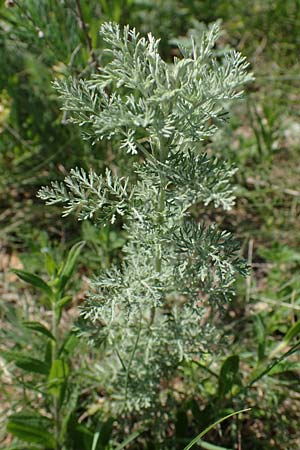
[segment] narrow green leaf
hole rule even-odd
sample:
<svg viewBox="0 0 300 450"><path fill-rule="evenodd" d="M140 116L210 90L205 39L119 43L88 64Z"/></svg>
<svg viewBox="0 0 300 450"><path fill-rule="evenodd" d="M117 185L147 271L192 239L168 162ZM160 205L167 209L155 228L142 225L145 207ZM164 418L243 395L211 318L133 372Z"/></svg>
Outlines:
<svg viewBox="0 0 300 450"><path fill-rule="evenodd" d="M23 320L22 325L28 329L32 330L38 333L42 334L47 337L53 340L55 340L54 336L52 334L44 325L39 322L33 321L24 321Z"/></svg>
<svg viewBox="0 0 300 450"><path fill-rule="evenodd" d="M47 448L51 449L55 448L55 441L51 434L45 430L43 430L39 427L28 426L16 423L9 421L7 425L7 432L22 440L26 442L32 443L36 443L44 445Z"/></svg>
<svg viewBox="0 0 300 450"><path fill-rule="evenodd" d="M20 352L14 351L4 351L0 353L4 359L10 362L14 362L16 366L24 370L29 372L41 374L46 375L49 373L49 368L45 362L31 357L24 354Z"/></svg>
<svg viewBox="0 0 300 450"><path fill-rule="evenodd" d="M255 316L254 321L254 325L258 343L258 348L257 352L258 356L258 361L262 361L265 357L265 328L262 317L259 314Z"/></svg>
<svg viewBox="0 0 300 450"><path fill-rule="evenodd" d="M127 445L135 440L144 430L140 430L133 433L120 444L117 446L115 450L120 450L124 449Z"/></svg>
<svg viewBox="0 0 300 450"><path fill-rule="evenodd" d="M12 271L20 278L24 281L41 290L49 297L52 297L53 293L51 287L42 279L36 275L22 270L13 269Z"/></svg>
<svg viewBox="0 0 300 450"><path fill-rule="evenodd" d="M269 374L270 376L288 372L299 371L300 369L300 362L281 361L269 371Z"/></svg>
<svg viewBox="0 0 300 450"><path fill-rule="evenodd" d="M18 423L33 426L39 426L43 428L47 429L53 425L52 420L47 417L42 415L38 413L34 413L30 410L29 409L25 409L17 413L9 415L9 420L13 421L14 423Z"/></svg>
<svg viewBox="0 0 300 450"><path fill-rule="evenodd" d="M292 339L300 334L300 320L294 324L286 334L283 340L283 341L287 346L291 341Z"/></svg>
<svg viewBox="0 0 300 450"><path fill-rule="evenodd" d="M68 400L67 407L64 413L61 421L60 434L60 439L63 440L66 435L67 432L68 434L68 429L73 429L73 414L75 411L78 403L79 393L79 388L77 384L72 387L72 391L68 397Z"/></svg>
<svg viewBox="0 0 300 450"><path fill-rule="evenodd" d="M100 422L97 430L94 434L93 436L92 449L90 450L95 450L98 448L106 448L106 447L109 443L111 437L113 422L114 424L114 420L111 416L107 421L103 422Z"/></svg>
<svg viewBox="0 0 300 450"><path fill-rule="evenodd" d="M188 450L194 446L198 441L212 429L220 423L221 423L227 419L235 415L251 410L251 408L247 408L232 413L220 419L208 427L194 438L184 449L184 450Z"/></svg>
<svg viewBox="0 0 300 450"><path fill-rule="evenodd" d="M100 435L100 431L96 431L98 432L95 432L93 437L92 448L91 450L95 450L97 449L97 445L99 440Z"/></svg>
<svg viewBox="0 0 300 450"><path fill-rule="evenodd" d="M114 420L112 417L109 417L104 423L103 421L100 431L100 441L102 446L105 447L107 446L111 438L112 431Z"/></svg>
<svg viewBox="0 0 300 450"><path fill-rule="evenodd" d="M27 415L24 413L20 414L16 414L9 417L7 425L7 432L20 439L31 444L40 444L47 448L51 449L55 448L55 440L51 434L45 428L46 423L51 422L45 418L41 416L37 416Z"/></svg>
<svg viewBox="0 0 300 450"><path fill-rule="evenodd" d="M293 339L294 338L300 334L300 320L299 320L290 328L286 334L283 339L272 351L269 356L269 360L273 358L279 353L287 347Z"/></svg>
<svg viewBox="0 0 300 450"><path fill-rule="evenodd" d="M294 345L286 352L278 358L277 359L273 359L273 361L269 362L269 360L264 364L259 365L252 373L245 387L245 388L249 388L251 386L266 375L270 373L272 369L272 371L287 358L296 352L298 352L300 347L300 342L298 342ZM271 355L270 358L271 360Z"/></svg>
<svg viewBox="0 0 300 450"><path fill-rule="evenodd" d="M227 448L216 445L215 445L201 440L197 442L197 445L206 450L233 450L228 448Z"/></svg>
<svg viewBox="0 0 300 450"><path fill-rule="evenodd" d="M64 288L71 277L75 267L76 262L80 254L82 248L85 244L85 242L83 241L76 244L71 248L69 252L65 263L62 267L58 274L59 280L59 284L60 290Z"/></svg>
<svg viewBox="0 0 300 450"><path fill-rule="evenodd" d="M62 308L67 305L72 301L72 297L70 296L66 296L62 298L56 303L57 307Z"/></svg>
<svg viewBox="0 0 300 450"><path fill-rule="evenodd" d="M46 252L45 253L45 263L47 271L50 277L53 277L55 274L57 270L57 265L55 261L48 251Z"/></svg>

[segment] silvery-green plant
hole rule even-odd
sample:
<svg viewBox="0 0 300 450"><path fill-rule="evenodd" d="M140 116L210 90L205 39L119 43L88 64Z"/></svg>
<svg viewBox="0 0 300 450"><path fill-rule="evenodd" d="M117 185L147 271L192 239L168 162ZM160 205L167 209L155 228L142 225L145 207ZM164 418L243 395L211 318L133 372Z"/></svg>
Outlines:
<svg viewBox="0 0 300 450"><path fill-rule="evenodd" d="M106 44L110 59L91 80L56 81L55 85L62 96L69 120L81 126L85 137L93 142L104 139L112 140L115 149L136 156L131 177L120 177L107 168L105 176L75 168L62 183L53 182L51 187L43 187L38 195L49 204L64 203L64 216L75 212L80 220L94 220L100 227L108 224L121 223L128 237L120 264L97 276L91 284L91 290L81 310L82 331L90 340L105 344L105 358L101 363L102 379L107 395L119 409L121 404L125 411L147 410L157 406L163 387L170 386L182 362L201 357L201 353L208 350L207 343L215 334L208 317L208 311L229 300L234 293L233 286L236 275L246 273L246 265L238 256L238 246L228 232L219 230L215 224L206 224L193 218L190 210L198 205L230 209L234 202L233 189L229 181L235 170L228 163L209 154L206 145L226 119L229 104L241 96L241 86L251 79L245 59L236 51L229 51L220 56L214 49L220 28L216 23L191 40L191 45L178 49L178 55L170 65L159 56L159 41L150 34L145 38L127 26L122 30L117 24L105 23L101 28L101 35ZM131 165L134 158L128 155Z"/></svg>

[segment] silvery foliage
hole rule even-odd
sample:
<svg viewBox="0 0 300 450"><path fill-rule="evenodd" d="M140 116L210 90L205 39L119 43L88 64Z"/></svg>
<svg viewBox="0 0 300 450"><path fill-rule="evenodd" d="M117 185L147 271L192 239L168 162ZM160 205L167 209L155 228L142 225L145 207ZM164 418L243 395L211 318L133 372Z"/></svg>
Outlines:
<svg viewBox="0 0 300 450"><path fill-rule="evenodd" d="M146 39L127 26L123 29L113 23L105 23L101 29L101 35L108 48L110 60L92 80L56 81L56 87L60 92L71 121L82 127L85 138L95 141L105 139L119 140L121 151L139 155L140 164L135 163L133 179L118 178L108 170L104 176L78 169L73 170L63 183L55 183L40 190L39 196L49 204L64 203L64 216L76 211L80 220L91 219L101 226L108 223L121 222L128 235L128 240L123 249L124 256L120 266L114 266L96 278L81 313L83 325L82 332L92 341L105 343L106 358L101 362L102 380L112 400L120 409L120 402L127 411L152 409L157 404L162 387L170 383L181 363L199 357L208 350L207 341L215 334L207 314L215 305L224 304L234 293L232 288L237 273L245 274L246 266L238 256L238 246L228 232L219 230L215 225L194 222L190 214L191 207L200 203L229 210L235 201L230 181L235 169L225 162L208 155L205 151L206 144L225 120L229 103L241 96L240 86L250 80L245 59L236 51L227 52L222 58L214 54L214 46L219 34L219 24L212 25L196 39L192 38L190 48L180 48L180 57L174 58L173 64L167 64L159 55L159 42L150 33Z"/></svg>

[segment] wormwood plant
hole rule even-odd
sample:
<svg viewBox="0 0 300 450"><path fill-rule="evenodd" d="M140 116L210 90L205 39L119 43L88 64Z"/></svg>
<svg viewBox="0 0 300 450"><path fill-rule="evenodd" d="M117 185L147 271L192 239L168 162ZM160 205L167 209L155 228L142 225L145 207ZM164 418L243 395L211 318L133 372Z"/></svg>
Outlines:
<svg viewBox="0 0 300 450"><path fill-rule="evenodd" d="M106 356L101 363L102 381L112 406L128 413L157 410L162 400L161 393L169 391L182 363L201 358L201 353L209 351L209 345L215 334L209 314L229 300L234 295L233 284L237 274L246 274L246 265L238 256L239 247L230 234L216 226L194 218L198 205L228 209L233 205L234 199L230 178L236 169L209 154L208 145L210 139L226 120L228 105L241 96L241 85L250 80L245 59L237 51L230 51L220 56L213 49L219 34L219 25L215 24L192 38L190 47L180 47L172 65L161 59L158 49L159 43L150 33L146 39L127 26L122 29L116 24L104 23L100 32L110 58L94 77L88 80L57 81L55 85L62 97L70 121L81 126L85 138L94 142L104 139L112 140L114 150L128 152L128 160L133 168L131 177L123 178L107 168L105 175L96 174L92 169L87 173L79 168L72 170L63 183L53 182L51 187L43 187L38 195L49 204L64 203L64 215L77 214L79 220L92 220L101 227L109 223L124 227L128 237L120 264L96 276L81 312L80 330L90 341L103 344Z"/></svg>

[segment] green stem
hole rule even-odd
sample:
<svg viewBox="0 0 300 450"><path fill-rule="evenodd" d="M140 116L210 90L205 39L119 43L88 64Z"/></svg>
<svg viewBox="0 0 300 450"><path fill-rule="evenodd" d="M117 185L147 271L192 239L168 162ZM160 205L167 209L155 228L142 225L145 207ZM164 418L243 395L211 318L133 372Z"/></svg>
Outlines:
<svg viewBox="0 0 300 450"><path fill-rule="evenodd" d="M151 309L150 318L150 327L152 326L155 318L156 309L154 305Z"/></svg>
<svg viewBox="0 0 300 450"><path fill-rule="evenodd" d="M156 162L156 160L154 156L150 153L149 152L141 143L142 142L137 141L136 144L136 145L141 152L145 157L146 158L153 162Z"/></svg>
<svg viewBox="0 0 300 450"><path fill-rule="evenodd" d="M58 338L59 340L58 331L58 321L56 303L55 299L52 299L52 333L55 339L52 345L52 364L56 360L57 356L58 346ZM55 450L60 450L59 440L60 428L60 423L59 406L58 397L53 394L53 412L54 426L55 442L56 442L55 446Z"/></svg>
<svg viewBox="0 0 300 450"><path fill-rule="evenodd" d="M158 206L157 212L158 216L158 225L161 225L163 222L163 215L165 208L165 186L166 184L164 176L160 173L160 188ZM162 268L161 246L159 243L157 246L155 261L155 269L157 273L160 273ZM159 145L159 149L160 163L164 163L167 157L166 146L161 138ZM150 326L154 323L156 309L154 305L151 309L150 320Z"/></svg>
<svg viewBox="0 0 300 450"><path fill-rule="evenodd" d="M128 391L129 375L131 366L137 349L140 337L142 325L142 317L140 313L140 320L139 325L138 332L134 346L130 358L127 368L126 372L125 389L125 401L124 399L125 409L126 409L127 400L128 396Z"/></svg>
<svg viewBox="0 0 300 450"><path fill-rule="evenodd" d="M213 371L208 367L196 360L192 360L192 362L205 371L214 377L218 379L219 377L219 375Z"/></svg>

